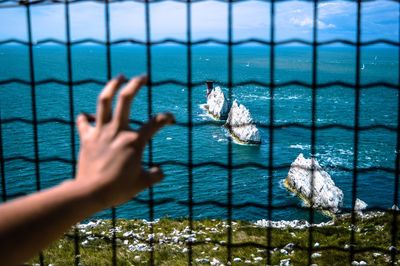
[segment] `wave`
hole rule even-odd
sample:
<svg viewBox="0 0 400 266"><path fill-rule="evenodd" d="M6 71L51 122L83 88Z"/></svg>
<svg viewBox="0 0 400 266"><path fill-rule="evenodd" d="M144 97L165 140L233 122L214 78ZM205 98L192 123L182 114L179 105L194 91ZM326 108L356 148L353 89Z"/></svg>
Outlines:
<svg viewBox="0 0 400 266"><path fill-rule="evenodd" d="M240 95L240 98L248 99L261 100L270 100L271 98L270 96L245 94L244 95ZM278 96L274 95L276 96L272 98L275 100L295 100L303 98L301 95L297 95L283 96Z"/></svg>
<svg viewBox="0 0 400 266"><path fill-rule="evenodd" d="M295 144L288 146L293 149L309 150L310 149L310 145Z"/></svg>

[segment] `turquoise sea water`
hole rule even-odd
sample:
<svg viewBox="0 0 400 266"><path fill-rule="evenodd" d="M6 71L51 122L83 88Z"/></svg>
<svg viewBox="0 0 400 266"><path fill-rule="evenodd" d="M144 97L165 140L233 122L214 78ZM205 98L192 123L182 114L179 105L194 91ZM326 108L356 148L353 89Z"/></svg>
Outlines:
<svg viewBox="0 0 400 266"><path fill-rule="evenodd" d="M5 165L6 190L9 194L29 193L36 190L33 136L33 125L21 122L2 122L2 131ZM38 124L38 139L40 164L39 170L42 188L46 188L72 177L72 166L61 160L71 160L70 127L62 123L53 122ZM353 166L353 131L337 128L329 128L316 132L316 158L329 172L337 185L343 190L345 206L351 208L352 172L342 170ZM267 176L269 171L250 167L233 170L233 205L249 202L267 204L269 178L273 178L273 204L278 206L294 204L301 206L301 201L283 188L282 183L289 169L285 168L274 171L272 177ZM228 139L221 123L213 122L199 106L205 102L205 86L193 87L192 110L194 123L209 121L193 128L193 163L197 164L211 161L227 164ZM188 206L180 203L188 198L188 169L184 166L166 164L163 168L167 176L165 181L153 188L155 200L170 198L174 201L154 206L155 217L183 217L188 215ZM377 87L362 90L360 94L360 126L383 125L395 128L397 124L398 91L383 87ZM317 89L317 125L338 124L350 126L354 124L355 90L338 86ZM381 128L359 132L359 158L358 167L362 168L381 167L395 169L396 132ZM311 126L311 89L295 86L277 87L274 96L274 124L297 123ZM339 47L320 47L318 55L318 83L337 81L355 83L355 48ZM311 84L312 56L312 47L277 47L276 52L275 82L279 83L296 80ZM376 48L362 48L361 84L382 81L398 84L398 49ZM265 47L235 47L233 51L233 74L234 82L253 80L269 83L269 49ZM216 166L205 165L193 169L193 202L214 201L227 203L227 170ZM193 82L200 82L210 79L220 83L227 82L227 48L218 46L193 47ZM373 207L390 208L393 204L394 174L378 170L359 173L357 196ZM310 157L311 129L284 127L275 131L274 142L274 166L288 165L301 153ZM186 50L183 46L152 47L152 73L154 82L173 78L186 83L187 73ZM167 161L188 163L188 128L177 125L164 130L154 138L153 161L158 164ZM106 80L106 49L98 46L76 46L72 48L73 77L75 81L89 78ZM69 98L67 86L52 84L36 86L37 116L39 121L50 118L69 119ZM176 115L178 122L188 123L188 88L175 85L164 85L152 88L152 112L171 111ZM37 81L50 78L67 80L66 48L57 46L39 46L34 48L35 77ZM1 119L21 118L32 120L31 87L19 84L9 84L0 87ZM269 124L270 88L254 85L238 86L232 90L233 98L246 105L258 123ZM146 69L146 52L143 46L116 46L111 49L113 75L124 73L128 76L144 73ZM16 46L1 46L0 51L0 79L17 78L29 80L28 48ZM268 129L261 128L262 143L261 147L233 145L233 165L256 162L268 166L269 138ZM94 112L96 97L103 86L86 84L73 87L75 116L80 112ZM133 201L117 208L117 216L131 218L149 218L149 205ZM194 218L214 217L227 218L227 208L201 204L194 207ZM134 101L131 118L143 121L147 119L147 92L144 88ZM252 220L266 218L267 211L254 207L242 207L233 210L233 218ZM294 208L284 208L273 210L273 220L308 218L308 211ZM108 210L95 215L104 218L111 217ZM146 190L137 197L144 200L149 198ZM54 157L62 159L57 161L46 160ZM20 160L21 156L30 160Z"/></svg>

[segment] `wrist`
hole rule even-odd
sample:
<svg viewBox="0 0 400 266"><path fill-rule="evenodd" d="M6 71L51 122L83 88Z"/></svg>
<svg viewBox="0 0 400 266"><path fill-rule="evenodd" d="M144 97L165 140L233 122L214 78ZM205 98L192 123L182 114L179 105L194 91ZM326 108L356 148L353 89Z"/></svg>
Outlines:
<svg viewBox="0 0 400 266"><path fill-rule="evenodd" d="M88 215L101 210L107 207L102 201L100 196L98 198L98 193L94 187L90 182L74 179L65 181L64 186L73 193L78 200L82 206L84 208L88 211Z"/></svg>

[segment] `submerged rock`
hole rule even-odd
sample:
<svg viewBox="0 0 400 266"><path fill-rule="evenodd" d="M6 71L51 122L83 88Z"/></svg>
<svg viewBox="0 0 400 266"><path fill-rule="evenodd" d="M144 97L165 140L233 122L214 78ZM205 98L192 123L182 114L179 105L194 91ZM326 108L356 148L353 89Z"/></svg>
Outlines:
<svg viewBox="0 0 400 266"><path fill-rule="evenodd" d="M301 153L292 164L287 177L284 183L287 188L297 194L298 194L309 206L312 198L313 206L315 208L322 209L328 213L335 214L339 212L343 205L343 191L337 187L328 173L322 169L317 160L304 158L303 154ZM311 190L312 170L312 165L314 165L314 170L313 187Z"/></svg>
<svg viewBox="0 0 400 266"><path fill-rule="evenodd" d="M229 110L229 104L222 90L219 86L218 86L213 89L207 93L207 103L205 106L205 108L212 117L219 120L224 120L227 118Z"/></svg>
<svg viewBox="0 0 400 266"><path fill-rule="evenodd" d="M244 105L240 104L235 100L232 105L230 110L228 116L225 126L228 128L229 132L235 140L236 140L240 143L247 144L261 144L261 140L260 136L259 131L253 122L253 120L249 111Z"/></svg>

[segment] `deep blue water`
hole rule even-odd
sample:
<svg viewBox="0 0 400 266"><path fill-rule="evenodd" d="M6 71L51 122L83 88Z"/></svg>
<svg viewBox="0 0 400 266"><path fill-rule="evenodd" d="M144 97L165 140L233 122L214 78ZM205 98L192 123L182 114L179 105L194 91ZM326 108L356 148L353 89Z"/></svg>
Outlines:
<svg viewBox="0 0 400 266"><path fill-rule="evenodd" d="M33 126L22 122L2 122L2 131L5 165L6 190L9 194L28 193L36 189L35 163L15 158L22 156L34 161ZM352 172L341 169L353 167L354 132L338 128L329 128L316 132L316 157L331 175L337 185L345 192L345 207L350 207L352 188ZM50 187L72 177L72 168L70 164L60 161L50 161L45 159L55 157L71 161L70 126L61 123L51 122L38 124L39 159L46 161L40 163L39 170L42 188ZM205 86L193 87L192 110L194 123L207 121L211 122L193 128L193 163L216 162L227 164L228 139L221 123L211 121L199 107L205 100ZM383 87L360 90L360 126L382 125L397 127L398 91ZM355 109L355 90L337 86L317 90L317 125L338 124L353 126ZM384 128L359 132L359 168L379 167L395 168L396 132ZM300 86L276 87L274 98L274 124L299 123L311 126L311 90ZM182 217L188 215L188 207L178 203L188 198L188 170L185 166L165 165L166 180L154 188L155 199L173 198L174 202L155 206L155 217ZM337 47L321 47L318 51L318 83L335 81L355 83L355 48ZM398 51L393 48L362 48L361 84L382 81L398 84ZM310 47L277 47L276 52L275 82L279 83L296 80L311 83L312 65L312 51ZM233 82L253 80L269 83L269 49L265 47L236 47L233 51ZM267 204L269 171L249 167L233 170L233 204L249 202ZM227 47L209 46L193 47L193 82L199 82L209 79L219 82L227 82ZM393 205L394 173L374 170L358 174L358 197L367 202L369 206L389 208ZM212 200L227 204L227 169L207 165L193 169L193 201L199 202ZM306 128L286 127L275 130L273 146L275 166L290 164L300 152L310 157L311 130ZM171 46L152 48L152 73L154 81L174 79L186 82L187 74L186 48ZM154 138L153 162L171 161L188 163L188 128L181 126L173 126L164 130ZM72 48L73 80L80 80L90 78L106 80L106 48L95 46L76 46ZM52 84L36 86L37 116L39 121L51 118L69 119L69 98L67 86ZM31 87L16 83L0 86L1 119L16 118L32 120ZM35 77L37 81L49 78L67 80L66 48L56 46L43 46L34 48ZM174 85L153 87L152 94L152 112L171 111L176 115L178 122L188 122L188 92L186 88ZM269 124L270 89L260 86L250 85L233 88L232 97L247 106L258 123ZM144 73L146 69L146 52L144 47L134 46L116 46L111 49L113 75L124 73L128 76ZM17 78L29 80L28 48L16 46L1 46L0 51L0 79ZM268 166L269 154L269 135L267 129L261 128L262 143L260 147L233 145L233 165L255 162ZM94 112L96 97L103 86L93 84L73 86L75 116L80 112ZM301 201L285 190L281 184L289 169L285 168L273 172L273 204L280 206L290 204L301 205ZM130 202L117 209L117 217L149 218L148 204ZM211 217L222 218L227 217L227 209L212 205L199 205L194 207L195 218ZM147 117L147 92L144 88L134 101L131 118L144 121ZM267 211L253 207L244 207L232 210L234 218L252 220L266 218ZM308 218L308 210L285 208L273 210L273 220ZM108 210L96 215L105 218L111 216ZM148 199L148 191L139 194L138 199Z"/></svg>

